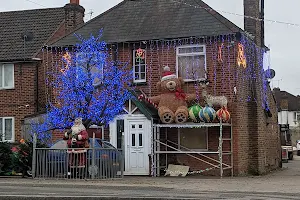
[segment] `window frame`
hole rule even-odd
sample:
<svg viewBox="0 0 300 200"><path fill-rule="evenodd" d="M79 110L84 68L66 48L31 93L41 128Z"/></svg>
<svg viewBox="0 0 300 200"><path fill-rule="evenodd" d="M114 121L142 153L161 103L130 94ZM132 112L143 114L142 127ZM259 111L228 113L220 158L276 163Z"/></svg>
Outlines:
<svg viewBox="0 0 300 200"><path fill-rule="evenodd" d="M197 152L201 152L206 151L204 152L208 151L209 147L208 149L208 128L206 127L202 127L204 128L192 128L190 129L200 130L205 129L206 139L206 148L202 149L204 148L198 149L189 149L188 146L187 148L186 146L187 149L184 148L181 148L181 130L183 129L178 129L178 149L185 152L186 151L188 152L190 150L192 151ZM184 128L188 130L191 128ZM188 149L187 151L188 148L189 150Z"/></svg>
<svg viewBox="0 0 300 200"><path fill-rule="evenodd" d="M144 49L145 55L145 79L138 79L137 81L135 75L136 71L135 73L136 61L135 63L136 59L136 50L139 50L137 49L133 49L132 54L133 52L133 58L132 56L133 60L132 59L133 63L132 61L133 75L133 82L136 83L146 83L147 79L147 50L145 48L141 48L143 51ZM141 76L141 66L139 63L138 67L139 65L139 76Z"/></svg>
<svg viewBox="0 0 300 200"><path fill-rule="evenodd" d="M2 140L0 142L5 142L14 143L15 141L15 118L13 117L0 117L0 120L2 120L2 128L3 134L4 135L0 136ZM5 128L5 120L7 119L11 119L12 121L12 136L11 140L5 140L5 132L4 134Z"/></svg>
<svg viewBox="0 0 300 200"><path fill-rule="evenodd" d="M14 89L15 87L14 71L15 67L13 63L0 63L0 69L2 72L2 80L0 80L2 82L2 86L0 86L0 90ZM13 69L12 72L12 86L5 86L4 81L5 74L4 73L4 66L6 65L11 65Z"/></svg>
<svg viewBox="0 0 300 200"><path fill-rule="evenodd" d="M298 122L300 121L300 112L295 112L295 121Z"/></svg>
<svg viewBox="0 0 300 200"><path fill-rule="evenodd" d="M199 78L196 80L190 79L186 79L182 77L184 81L184 82L188 82L203 81L207 80L207 64L206 49L206 45L202 44L200 45L183 45L176 47L176 75L178 78L179 74L179 57L186 57L199 56L200 55L204 56L204 67L205 71L204 78ZM199 52L185 53L179 53L180 48L181 49L188 48L196 48L194 47L199 48L203 47L203 52Z"/></svg>

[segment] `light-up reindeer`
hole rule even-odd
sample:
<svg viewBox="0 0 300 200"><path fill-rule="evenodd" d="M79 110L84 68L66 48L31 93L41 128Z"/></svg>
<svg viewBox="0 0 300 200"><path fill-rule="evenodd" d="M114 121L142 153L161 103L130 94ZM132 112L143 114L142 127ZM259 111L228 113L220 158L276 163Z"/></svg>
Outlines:
<svg viewBox="0 0 300 200"><path fill-rule="evenodd" d="M208 94L206 89L208 84L209 83L200 83L200 84L202 88L202 96L207 104L207 105L211 107L214 106L218 106L227 108L227 105L228 101L226 97L224 96L215 96Z"/></svg>

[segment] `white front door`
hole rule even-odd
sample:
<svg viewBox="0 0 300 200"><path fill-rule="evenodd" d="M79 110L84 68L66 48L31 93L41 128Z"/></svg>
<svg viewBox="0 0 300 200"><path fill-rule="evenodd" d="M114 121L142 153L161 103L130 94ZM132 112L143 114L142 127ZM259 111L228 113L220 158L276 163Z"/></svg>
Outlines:
<svg viewBox="0 0 300 200"><path fill-rule="evenodd" d="M146 127L146 121L144 120L128 120L127 145L127 151L128 153L126 161L127 161L127 165L126 174L131 175L148 175L149 173L148 149L148 131Z"/></svg>

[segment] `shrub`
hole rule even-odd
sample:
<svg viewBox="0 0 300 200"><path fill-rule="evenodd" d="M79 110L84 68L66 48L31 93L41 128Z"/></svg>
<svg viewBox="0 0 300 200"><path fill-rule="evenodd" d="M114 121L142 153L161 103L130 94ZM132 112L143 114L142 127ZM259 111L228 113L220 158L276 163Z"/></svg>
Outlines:
<svg viewBox="0 0 300 200"><path fill-rule="evenodd" d="M1 142L0 145L0 175L4 175L7 172L11 171L11 155L12 153L11 148L11 144L10 144L6 142Z"/></svg>
<svg viewBox="0 0 300 200"><path fill-rule="evenodd" d="M16 172L21 172L23 176L24 177L27 173L28 169L30 172L32 164L33 149L33 145L32 141L22 139L21 138L20 143L18 146L14 146L11 150L12 150L12 156L11 156L13 168ZM48 146L47 145L42 143L39 141L37 141L37 148L45 148Z"/></svg>

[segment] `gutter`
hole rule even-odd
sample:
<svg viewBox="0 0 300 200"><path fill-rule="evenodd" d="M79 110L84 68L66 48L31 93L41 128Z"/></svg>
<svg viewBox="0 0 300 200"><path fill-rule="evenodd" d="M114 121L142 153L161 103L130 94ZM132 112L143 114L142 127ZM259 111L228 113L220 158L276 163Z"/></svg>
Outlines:
<svg viewBox="0 0 300 200"><path fill-rule="evenodd" d="M12 59L4 60L0 60L0 63L34 63L43 61L39 58L28 58L26 59Z"/></svg>

